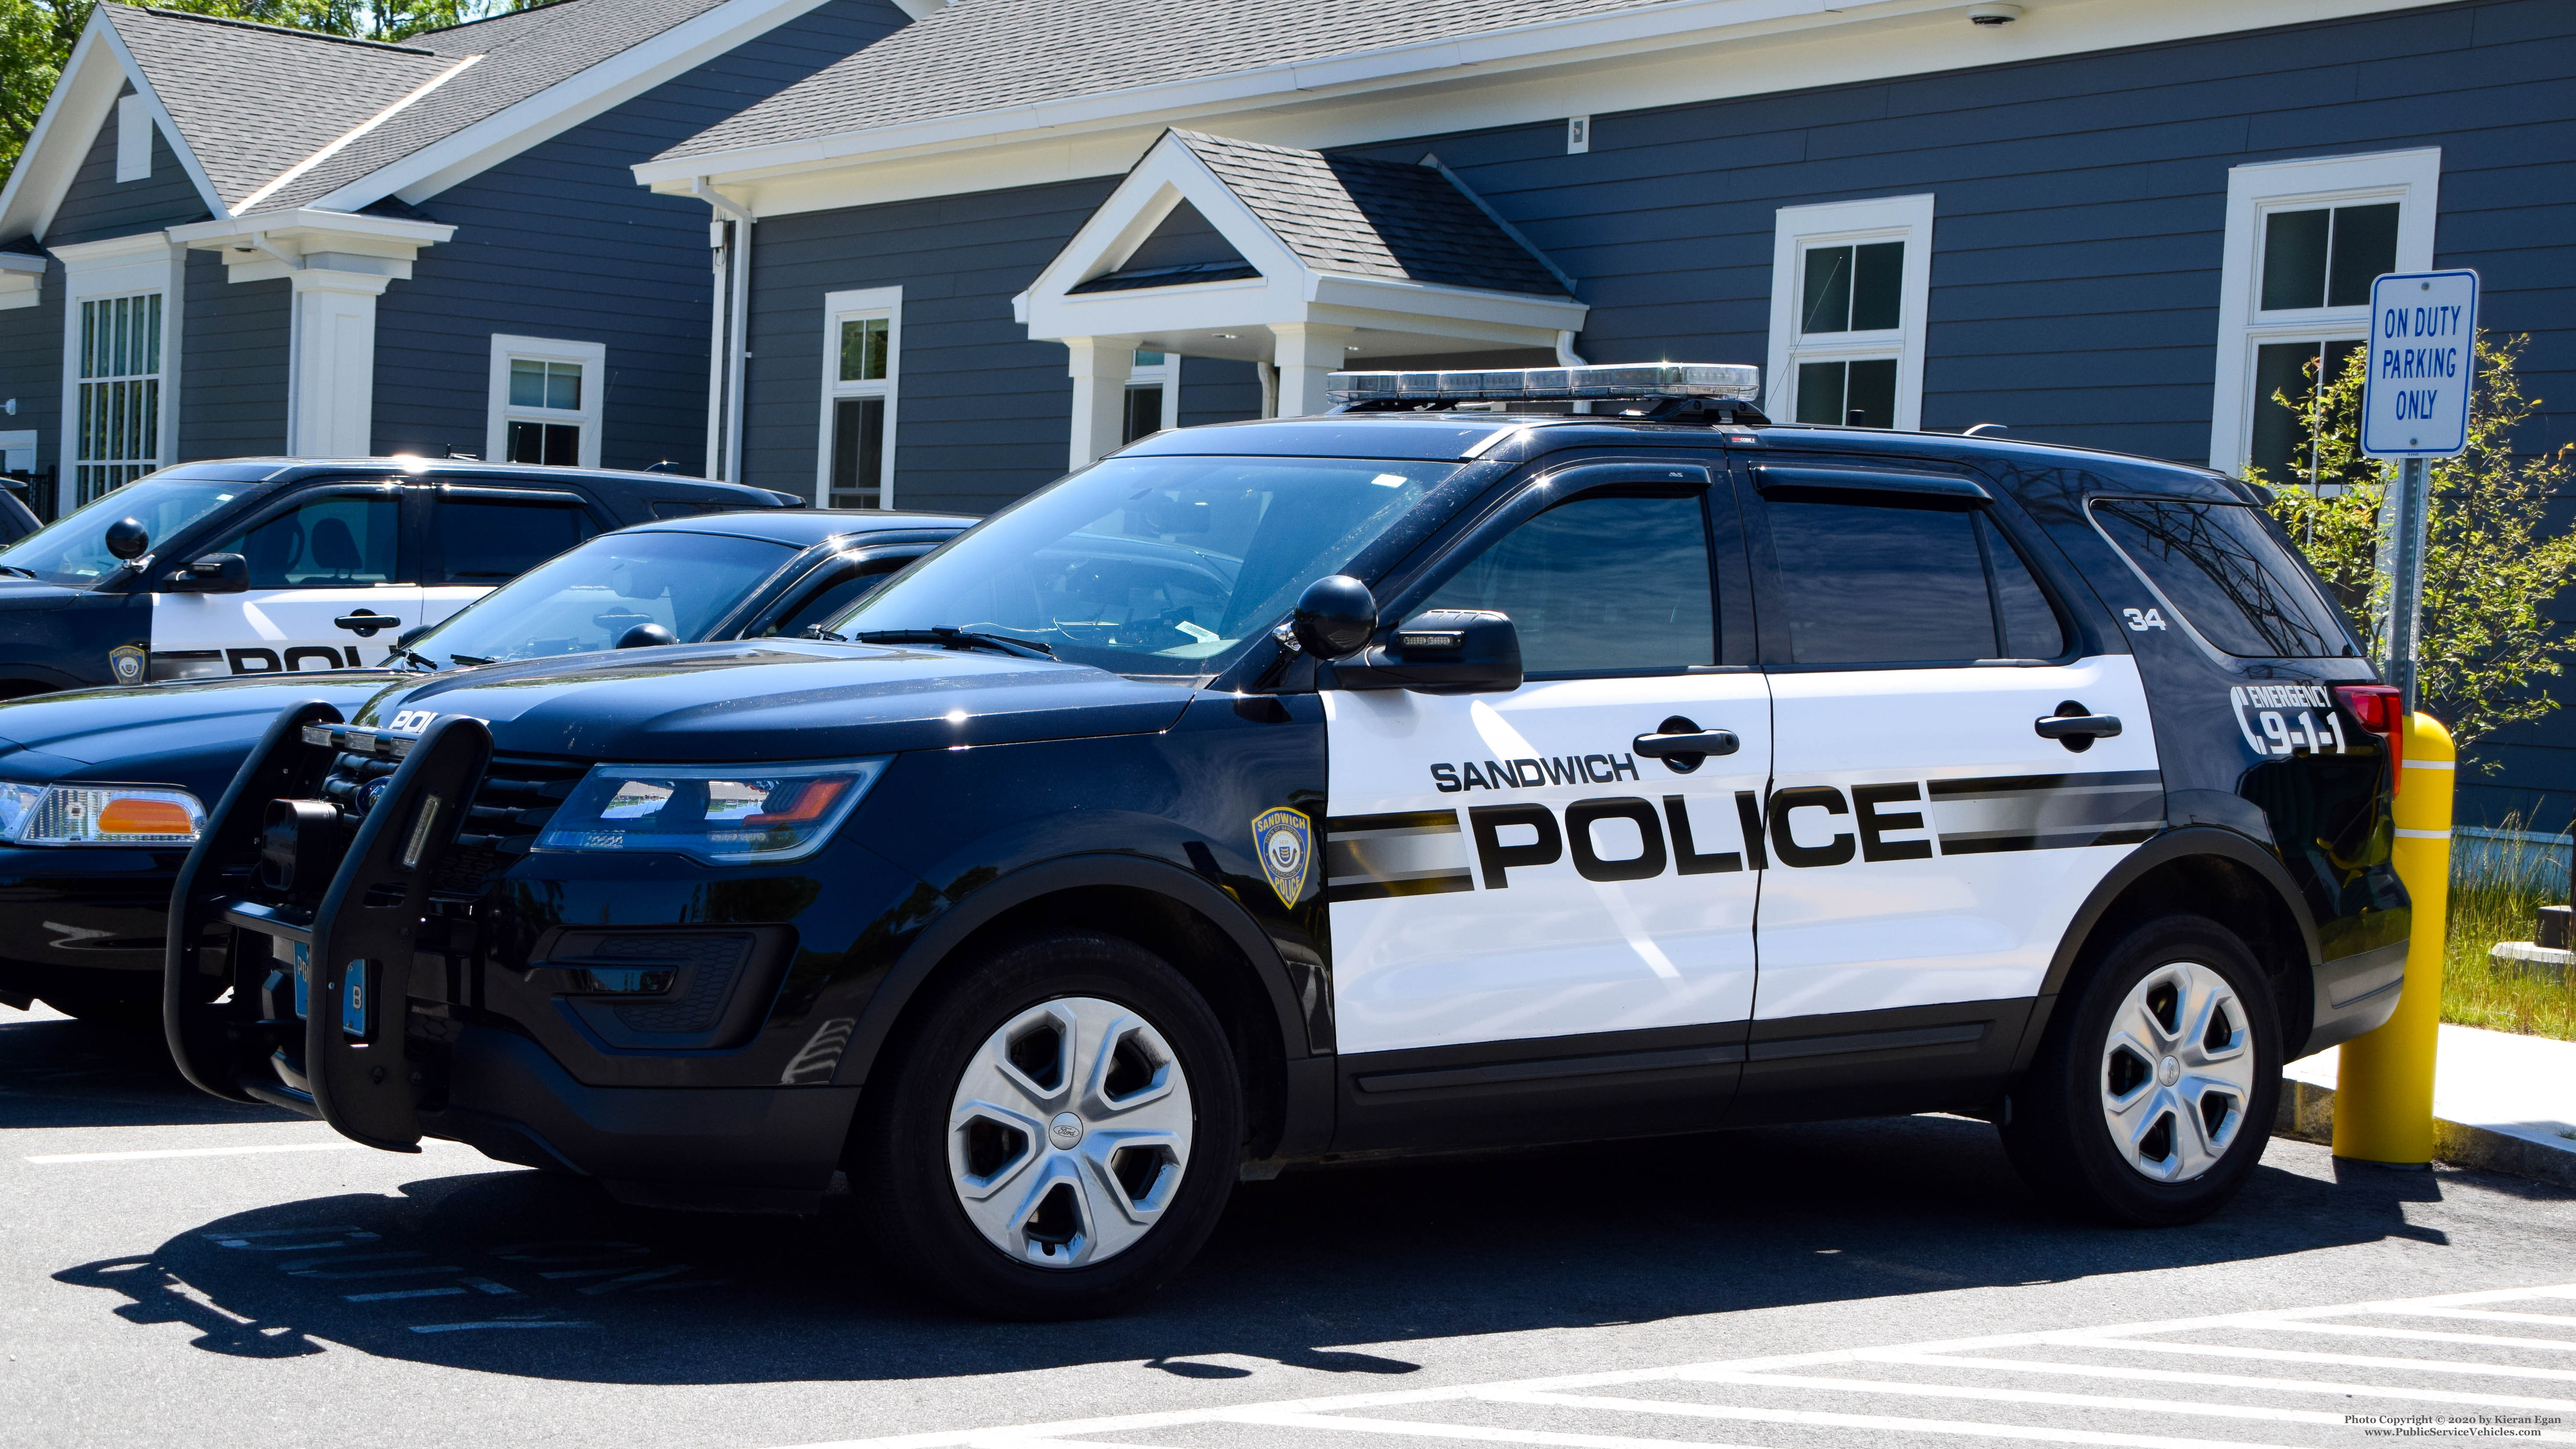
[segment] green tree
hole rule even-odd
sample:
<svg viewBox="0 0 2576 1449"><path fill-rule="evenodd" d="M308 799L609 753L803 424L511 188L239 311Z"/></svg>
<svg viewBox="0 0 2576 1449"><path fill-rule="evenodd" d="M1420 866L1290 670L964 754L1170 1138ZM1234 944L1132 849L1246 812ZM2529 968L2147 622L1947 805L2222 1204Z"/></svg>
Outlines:
<svg viewBox="0 0 2576 1449"><path fill-rule="evenodd" d="M0 175L12 170L94 8L97 0L0 0ZM159 0L167 8L352 37L392 41L425 31L543 4L548 0Z"/></svg>
<svg viewBox="0 0 2576 1449"><path fill-rule="evenodd" d="M2482 331L2475 342L2475 376L2465 452L2429 465L2431 498L2418 684L2420 707L2444 721L2464 749L2505 725L2536 718L2557 706L2538 680L2561 673L2565 643L2542 609L2576 574L2576 534L2547 529L2544 516L2554 492L2576 482L2576 443L2539 455L2517 454L2511 442L2540 400L2524 398L2515 370L2528 336L2495 341ZM2357 349L2339 373L2318 386L2314 362L2303 395L2274 394L2273 401L2305 418L2308 448L2282 479L2248 468L2245 477L2275 490L2272 510L2352 617L2366 628L2374 657L2384 656L2388 581L2382 566L2382 511L2389 489L2389 468L2359 452L2359 422L2367 353Z"/></svg>

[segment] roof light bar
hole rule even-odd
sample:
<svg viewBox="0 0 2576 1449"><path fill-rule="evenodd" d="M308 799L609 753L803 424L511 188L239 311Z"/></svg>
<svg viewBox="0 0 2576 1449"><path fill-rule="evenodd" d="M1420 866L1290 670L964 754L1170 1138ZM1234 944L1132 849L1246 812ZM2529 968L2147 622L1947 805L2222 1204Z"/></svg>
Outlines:
<svg viewBox="0 0 2576 1449"><path fill-rule="evenodd" d="M1335 372L1327 379L1327 396L1340 403L1517 401L1670 398L1715 398L1753 402L1760 394L1760 368L1743 364L1651 363L1497 370L1426 372Z"/></svg>

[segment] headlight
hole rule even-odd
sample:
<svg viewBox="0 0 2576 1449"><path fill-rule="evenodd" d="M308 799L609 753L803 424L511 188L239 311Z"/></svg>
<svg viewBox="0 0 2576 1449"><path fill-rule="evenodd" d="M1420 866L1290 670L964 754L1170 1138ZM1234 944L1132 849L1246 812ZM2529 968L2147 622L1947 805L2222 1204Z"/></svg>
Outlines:
<svg viewBox="0 0 2576 1449"><path fill-rule="evenodd" d="M751 864L800 859L818 849L854 808L886 766L885 758L814 765L764 766L599 765L590 770L537 840L537 850L678 853L714 864Z"/></svg>
<svg viewBox="0 0 2576 1449"><path fill-rule="evenodd" d="M0 840L22 845L188 846L195 842L205 823L205 808L191 792L168 787L64 785L42 786L0 782Z"/></svg>

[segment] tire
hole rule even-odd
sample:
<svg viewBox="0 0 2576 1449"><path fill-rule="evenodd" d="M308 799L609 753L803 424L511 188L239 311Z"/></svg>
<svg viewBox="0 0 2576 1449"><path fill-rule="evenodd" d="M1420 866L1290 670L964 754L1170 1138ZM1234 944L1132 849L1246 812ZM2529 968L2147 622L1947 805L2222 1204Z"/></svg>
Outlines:
<svg viewBox="0 0 2576 1449"><path fill-rule="evenodd" d="M2130 929L2101 954L2072 997L2063 999L2028 1075L2016 1088L2002 1136L2008 1156L2024 1179L2055 1206L2074 1215L2134 1226L2170 1226L2200 1221L2227 1205L2257 1166L2276 1110L2282 1060L2274 1001L2253 955L2236 935L2205 917L2174 915L2150 919Z"/></svg>
<svg viewBox="0 0 2576 1449"><path fill-rule="evenodd" d="M1188 1265L1213 1229L1229 1197L1242 1154L1242 1090L1224 1031L1200 996L1169 964L1131 943L1092 932L1054 932L1006 945L955 975L871 1071L847 1157L849 1176L870 1228L869 1249L922 1290L994 1318L1056 1320L1110 1315L1131 1306Z"/></svg>

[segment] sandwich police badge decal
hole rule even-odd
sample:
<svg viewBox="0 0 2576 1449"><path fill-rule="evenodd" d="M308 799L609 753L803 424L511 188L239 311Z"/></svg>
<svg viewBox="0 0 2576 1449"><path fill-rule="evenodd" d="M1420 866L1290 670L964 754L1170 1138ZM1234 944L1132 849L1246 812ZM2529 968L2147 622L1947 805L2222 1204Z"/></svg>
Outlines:
<svg viewBox="0 0 2576 1449"><path fill-rule="evenodd" d="M142 648L132 645L117 646L109 652L110 671L119 685L134 685L143 682L147 667L147 652Z"/></svg>
<svg viewBox="0 0 2576 1449"><path fill-rule="evenodd" d="M1311 822L1303 813L1282 806L1265 812L1252 821L1256 850L1264 873L1284 904L1293 908L1301 897L1311 869Z"/></svg>

